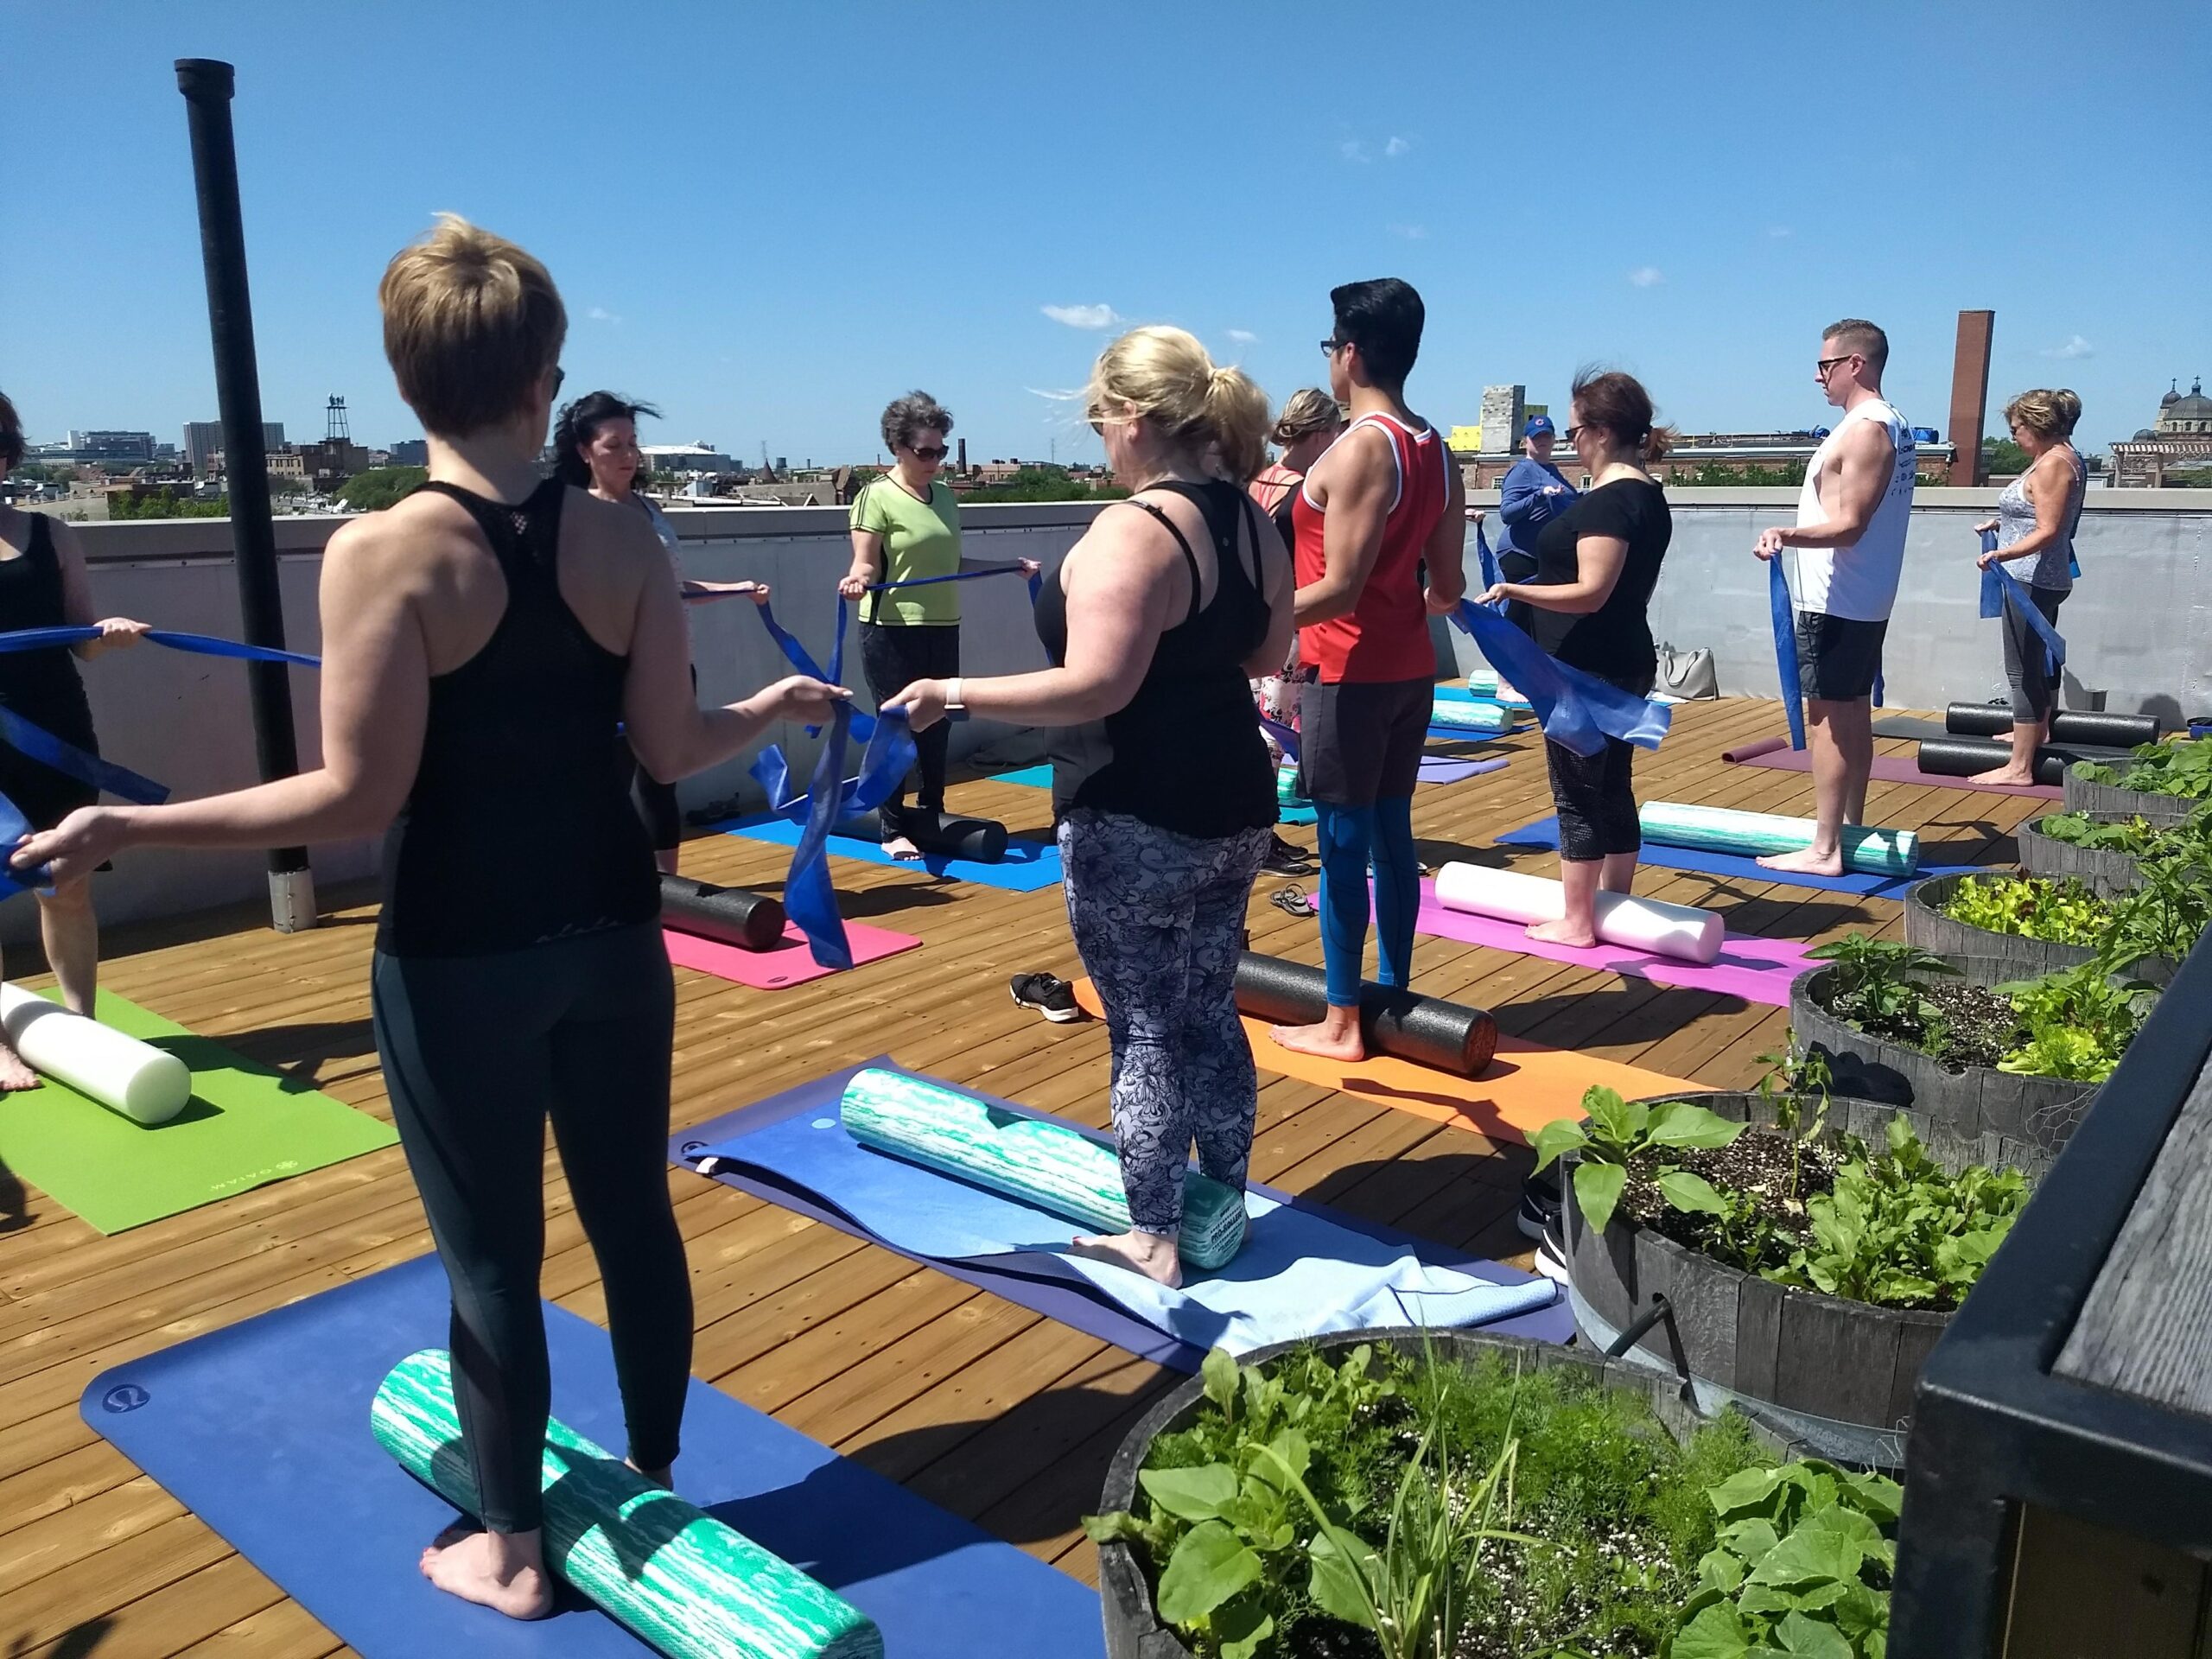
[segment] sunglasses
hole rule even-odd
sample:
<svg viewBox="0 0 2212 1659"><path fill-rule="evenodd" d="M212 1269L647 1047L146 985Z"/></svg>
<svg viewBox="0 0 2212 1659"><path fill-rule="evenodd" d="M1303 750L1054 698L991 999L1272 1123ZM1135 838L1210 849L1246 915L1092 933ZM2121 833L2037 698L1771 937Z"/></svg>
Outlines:
<svg viewBox="0 0 2212 1659"><path fill-rule="evenodd" d="M1859 354L1854 353L1816 360L1816 377L1825 379L1834 366Z"/></svg>
<svg viewBox="0 0 2212 1659"><path fill-rule="evenodd" d="M908 451L918 460L927 462L942 462L950 452L945 446L914 447Z"/></svg>
<svg viewBox="0 0 2212 1659"><path fill-rule="evenodd" d="M565 380L565 368L556 365L553 371L553 392L557 395Z"/></svg>
<svg viewBox="0 0 2212 1659"><path fill-rule="evenodd" d="M1323 340L1319 343L1319 347L1324 356L1333 356L1338 350L1351 343L1332 336Z"/></svg>

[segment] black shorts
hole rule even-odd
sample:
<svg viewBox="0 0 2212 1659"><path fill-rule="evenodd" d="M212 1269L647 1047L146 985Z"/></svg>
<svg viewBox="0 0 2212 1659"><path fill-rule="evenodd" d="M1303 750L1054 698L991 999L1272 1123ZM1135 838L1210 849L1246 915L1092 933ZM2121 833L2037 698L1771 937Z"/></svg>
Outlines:
<svg viewBox="0 0 2212 1659"><path fill-rule="evenodd" d="M1799 613L1796 620L1796 648L1802 692L1808 698L1837 702L1870 697L1880 672L1887 620L1868 621L1810 611Z"/></svg>
<svg viewBox="0 0 2212 1659"><path fill-rule="evenodd" d="M1318 682L1306 688L1300 706L1300 766L1299 791L1308 799L1337 806L1365 807L1382 798L1409 798L1414 793L1433 707L1433 680L1427 677L1399 682Z"/></svg>

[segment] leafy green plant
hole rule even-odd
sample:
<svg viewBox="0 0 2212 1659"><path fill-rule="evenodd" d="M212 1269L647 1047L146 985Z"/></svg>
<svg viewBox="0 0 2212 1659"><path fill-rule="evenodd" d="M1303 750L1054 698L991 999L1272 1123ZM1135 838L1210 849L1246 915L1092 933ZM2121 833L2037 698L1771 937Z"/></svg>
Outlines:
<svg viewBox="0 0 2212 1659"><path fill-rule="evenodd" d="M1903 943L1855 932L1807 953L1809 958L1834 963L1830 1009L1838 1018L1861 1023L1870 1022L1910 1031L1927 1049L1942 1047L1947 1024L1942 1007L1927 995L1923 980L1933 976L1957 976L1960 970L1942 957Z"/></svg>
<svg viewBox="0 0 2212 1659"><path fill-rule="evenodd" d="M2094 961L2078 967L1996 988L2011 1000L2025 1033L2024 1040L1999 1060L1999 1069L2011 1073L2051 1077L2099 1083L2109 1075L2157 999L2156 989L2133 981L2116 980L2105 962Z"/></svg>
<svg viewBox="0 0 2212 1659"><path fill-rule="evenodd" d="M2141 745L2133 750L2131 763L2123 770L2103 763L2076 762L2073 774L2087 781L2140 792L2192 799L2212 798L2212 753L2202 741L2176 741Z"/></svg>
<svg viewBox="0 0 2212 1659"><path fill-rule="evenodd" d="M1580 1154L1573 1184L1579 1210L1593 1231L1602 1233L1611 1218L1633 1166L1648 1161L1664 1166L1675 1160L1669 1154L1693 1148L1724 1147L1734 1141L1745 1128L1689 1102L1627 1103L1613 1090L1593 1085L1582 1098L1586 1121L1557 1120L1541 1128L1531 1140L1540 1172L1569 1150ZM1706 1179L1683 1170L1666 1168L1656 1182L1661 1192L1677 1211L1719 1213L1726 1206Z"/></svg>
<svg viewBox="0 0 2212 1659"><path fill-rule="evenodd" d="M1965 925L1993 932L2094 949L2101 943L2113 925L2114 907L2097 897L2080 880L1995 875L1961 879L1942 907L1942 913Z"/></svg>
<svg viewBox="0 0 2212 1659"><path fill-rule="evenodd" d="M1700 1563L1700 1590L1683 1608L1683 1624L1664 1651L1669 1659L1879 1659L1886 1653L1891 1578L1895 1564L1895 1530L1903 1494L1896 1483L1878 1475L1853 1473L1818 1459L1807 1459L1770 1469L1745 1471L1713 1487L1708 1496L1719 1522L1719 1543Z"/></svg>
<svg viewBox="0 0 2212 1659"><path fill-rule="evenodd" d="M2184 842L2177 842L2150 850L2137 859L2137 885L2113 906L2111 924L2099 944L2099 958L2110 971L2120 972L2149 958L2177 962L2189 954L2212 920L2212 861L2198 861Z"/></svg>
<svg viewBox="0 0 2212 1659"><path fill-rule="evenodd" d="M1807 1142L1818 1140L1825 1128L1830 1112L1833 1071L1826 1054L1811 1051L1800 1057L1785 1051L1758 1056L1765 1067L1756 1090L1774 1112L1776 1132L1787 1136L1790 1143L1791 1174L1784 1201L1793 1205L1800 1200L1802 1185L1802 1148ZM1817 1103L1808 1119L1801 1101L1808 1095Z"/></svg>
<svg viewBox="0 0 2212 1659"><path fill-rule="evenodd" d="M2084 813L2067 812L2048 815L2037 821L2035 828L2045 837L2088 850L2108 851L2136 857L2156 844L2158 831L2139 817L2119 822L2101 823Z"/></svg>

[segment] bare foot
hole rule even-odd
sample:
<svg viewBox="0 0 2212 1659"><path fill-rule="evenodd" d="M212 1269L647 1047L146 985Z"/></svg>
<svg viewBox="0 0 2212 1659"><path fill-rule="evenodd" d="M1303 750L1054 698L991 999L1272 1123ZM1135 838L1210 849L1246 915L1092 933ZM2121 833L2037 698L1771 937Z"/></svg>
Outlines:
<svg viewBox="0 0 2212 1659"><path fill-rule="evenodd" d="M1346 1062L1357 1062L1366 1058L1363 1039L1355 1020L1347 1032L1334 1022L1326 1022L1302 1027L1277 1026L1270 1028L1269 1036L1278 1045L1292 1051Z"/></svg>
<svg viewBox="0 0 2212 1659"><path fill-rule="evenodd" d="M1574 948L1592 948L1598 943L1593 932L1577 928L1565 919L1529 925L1525 930L1528 937L1536 941L1559 944Z"/></svg>
<svg viewBox="0 0 2212 1659"><path fill-rule="evenodd" d="M1170 1288L1179 1288L1183 1282L1175 1237L1133 1230L1121 1235L1077 1236L1072 1243L1073 1253L1085 1258L1127 1268Z"/></svg>
<svg viewBox="0 0 2212 1659"><path fill-rule="evenodd" d="M2031 785L2036 781L2031 773L2013 769L2008 765L1974 775L1967 780L1974 783L2023 785Z"/></svg>
<svg viewBox="0 0 2212 1659"><path fill-rule="evenodd" d="M26 1090L39 1087L41 1081L36 1072L5 1041L0 1041L0 1093Z"/></svg>
<svg viewBox="0 0 2212 1659"><path fill-rule="evenodd" d="M464 1600L485 1605L519 1621L543 1618L552 1610L553 1596L551 1580L537 1560L537 1533L504 1536L483 1530L467 1530L453 1542L435 1542L422 1554L421 1572L437 1587ZM442 1541L457 1529L450 1527L438 1536Z"/></svg>
<svg viewBox="0 0 2212 1659"><path fill-rule="evenodd" d="M649 1484L673 1492L672 1466L650 1470L641 1468L632 1460L626 1459L626 1465Z"/></svg>
<svg viewBox="0 0 2212 1659"><path fill-rule="evenodd" d="M898 836L882 843L886 855L893 860L904 861L918 861L924 856L915 843L904 836Z"/></svg>
<svg viewBox="0 0 2212 1659"><path fill-rule="evenodd" d="M1762 856L1756 861L1760 867L1779 872L1815 874L1834 877L1840 876L1844 873L1841 849L1824 855L1809 848L1799 852Z"/></svg>

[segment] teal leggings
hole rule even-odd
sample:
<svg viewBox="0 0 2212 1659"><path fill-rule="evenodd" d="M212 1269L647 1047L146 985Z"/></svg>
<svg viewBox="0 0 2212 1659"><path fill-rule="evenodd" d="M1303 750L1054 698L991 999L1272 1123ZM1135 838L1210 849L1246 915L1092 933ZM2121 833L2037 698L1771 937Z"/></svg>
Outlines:
<svg viewBox="0 0 2212 1659"><path fill-rule="evenodd" d="M1358 1007L1370 907L1370 872L1371 865L1378 952L1378 983L1400 989L1410 986L1414 925L1419 908L1419 869L1414 846L1409 797L1390 797L1360 808L1315 802L1321 868L1319 911L1328 1003L1335 1007Z"/></svg>

